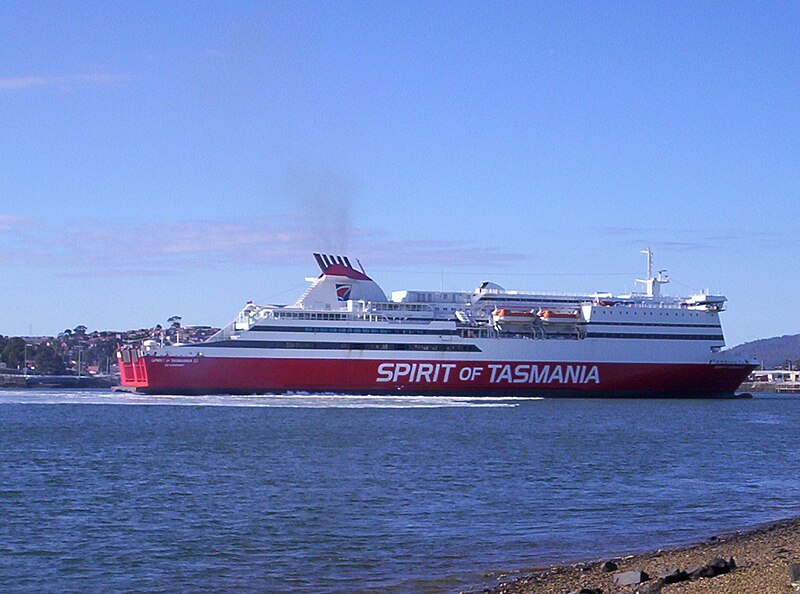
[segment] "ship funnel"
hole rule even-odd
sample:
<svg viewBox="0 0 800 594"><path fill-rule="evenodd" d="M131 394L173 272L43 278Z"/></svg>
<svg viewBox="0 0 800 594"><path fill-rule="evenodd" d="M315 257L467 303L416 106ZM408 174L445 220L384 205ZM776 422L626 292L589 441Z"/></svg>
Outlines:
<svg viewBox="0 0 800 594"><path fill-rule="evenodd" d="M322 274L315 278L307 279L311 284L294 306L299 308L321 310L344 311L350 301L367 301L383 303L388 301L386 295L381 289L368 275L353 268L349 259L343 256L317 253L313 253L314 258L322 270Z"/></svg>
<svg viewBox="0 0 800 594"><path fill-rule="evenodd" d="M354 267L347 256L334 255L317 253L312 253L323 274L326 274L331 268L336 267L339 269L339 273L343 269L351 271L358 272ZM366 277L362 267L361 273Z"/></svg>

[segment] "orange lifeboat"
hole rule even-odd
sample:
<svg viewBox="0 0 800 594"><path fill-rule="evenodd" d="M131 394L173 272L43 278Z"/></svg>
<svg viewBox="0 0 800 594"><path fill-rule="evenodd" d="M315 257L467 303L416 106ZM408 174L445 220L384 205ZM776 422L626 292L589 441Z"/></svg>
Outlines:
<svg viewBox="0 0 800 594"><path fill-rule="evenodd" d="M614 300L608 299L599 299L594 301L596 304L602 306L613 306L617 305L618 302Z"/></svg>
<svg viewBox="0 0 800 594"><path fill-rule="evenodd" d="M536 318L536 314L533 311L504 309L495 309L492 313L492 319L495 325L500 329L518 332L530 331L533 323Z"/></svg>
<svg viewBox="0 0 800 594"><path fill-rule="evenodd" d="M545 310L541 310L538 315L545 321L575 321L579 316L578 312L573 310L569 311Z"/></svg>
<svg viewBox="0 0 800 594"><path fill-rule="evenodd" d="M524 311L505 309L498 309L493 312L494 318L498 321L531 321L536 317L534 313L530 311Z"/></svg>

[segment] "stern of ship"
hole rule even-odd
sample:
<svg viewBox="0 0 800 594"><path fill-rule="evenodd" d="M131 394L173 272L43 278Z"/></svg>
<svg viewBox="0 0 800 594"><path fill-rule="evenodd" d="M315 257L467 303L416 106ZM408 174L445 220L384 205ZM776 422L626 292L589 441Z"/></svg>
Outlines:
<svg viewBox="0 0 800 594"><path fill-rule="evenodd" d="M145 388L149 385L145 360L141 352L138 348L124 347L117 352L117 356L120 374L120 383L123 388L130 389L134 391Z"/></svg>

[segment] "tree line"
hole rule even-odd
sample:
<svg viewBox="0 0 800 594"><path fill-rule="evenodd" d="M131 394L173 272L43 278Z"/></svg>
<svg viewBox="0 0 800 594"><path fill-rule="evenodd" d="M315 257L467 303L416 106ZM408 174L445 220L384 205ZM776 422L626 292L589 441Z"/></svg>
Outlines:
<svg viewBox="0 0 800 594"><path fill-rule="evenodd" d="M46 337L35 339L0 335L0 360L7 369L23 372L28 371L45 375L60 375L72 373L84 373L88 366L98 366L102 371L114 363L119 342L117 334L109 332L97 332L87 333L86 326L80 325L75 328L66 330L55 337Z"/></svg>
<svg viewBox="0 0 800 594"><path fill-rule="evenodd" d="M152 328L120 332L102 331L89 331L85 325L79 325L72 329L68 328L53 337L27 338L0 335L0 362L11 372L29 372L45 375L83 374L89 366L97 366L100 371L106 371L116 364L116 354L121 344L139 345L145 340L155 340L163 344L173 344L184 341L197 342L205 339L218 330L207 326L186 328L181 327L182 316L175 315L168 318L166 327L159 324Z"/></svg>

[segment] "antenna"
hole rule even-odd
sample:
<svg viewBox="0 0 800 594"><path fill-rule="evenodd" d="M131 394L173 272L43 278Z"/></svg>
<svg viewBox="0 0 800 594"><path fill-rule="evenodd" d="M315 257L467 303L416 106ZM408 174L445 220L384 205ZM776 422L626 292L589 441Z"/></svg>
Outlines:
<svg viewBox="0 0 800 594"><path fill-rule="evenodd" d="M660 297L660 285L669 283L669 277L663 274L667 270L659 270L657 278L653 276L653 252L649 247L640 252L647 256L647 276L645 280L639 279L636 281L645 285L645 295L648 297Z"/></svg>
<svg viewBox="0 0 800 594"><path fill-rule="evenodd" d="M653 253L650 247L645 248L647 249L640 251L647 256L647 278L649 279L653 277L652 271L653 259Z"/></svg>

